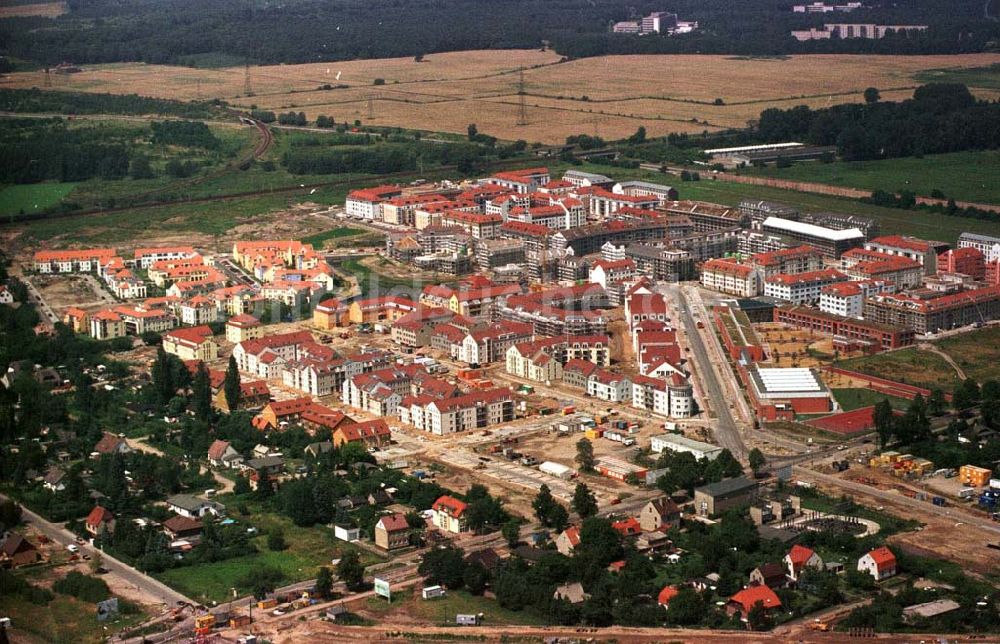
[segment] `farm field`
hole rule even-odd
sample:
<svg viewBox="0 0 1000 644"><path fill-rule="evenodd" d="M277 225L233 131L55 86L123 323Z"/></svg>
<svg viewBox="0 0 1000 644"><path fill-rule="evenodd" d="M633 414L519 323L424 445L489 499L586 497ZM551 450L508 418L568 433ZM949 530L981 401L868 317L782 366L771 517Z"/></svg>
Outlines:
<svg viewBox="0 0 1000 644"><path fill-rule="evenodd" d="M36 184L10 185L0 188L0 216L9 216L23 213L28 214L43 210L57 203L72 192L79 184L74 182L60 183L45 182Z"/></svg>
<svg viewBox="0 0 1000 644"><path fill-rule="evenodd" d="M954 82L966 84L967 86L988 89L1000 90L1000 62L984 67L960 69L942 69L928 70L915 75L920 82Z"/></svg>
<svg viewBox="0 0 1000 644"><path fill-rule="evenodd" d="M934 189L942 190L946 197L958 200L986 203L1000 203L1000 184L993 179L1000 164L1000 152L991 150L932 155L921 158L901 158L868 162L799 163L784 169L773 167L750 170L752 174L790 180L812 182L871 190L881 189L892 192L908 190L922 196L930 196Z"/></svg>
<svg viewBox="0 0 1000 644"><path fill-rule="evenodd" d="M967 377L974 379L981 383L986 380L1000 378L1000 370L998 366L1000 362L1000 326L989 327L939 340L933 343L940 349L949 355L965 373Z"/></svg>
<svg viewBox="0 0 1000 644"><path fill-rule="evenodd" d="M947 392L951 392L959 382L958 374L940 355L913 347L905 349L849 359L836 363L839 367L928 389L939 388Z"/></svg>
<svg viewBox="0 0 1000 644"><path fill-rule="evenodd" d="M310 120L323 113L341 121L360 120L367 124L464 133L467 123L476 123L481 132L502 138L558 143L573 134L588 133L611 139L626 137L642 124L652 136L675 132L696 133L743 126L767 107L789 107L804 103L816 107L862 100L861 92L870 85L878 88L886 100L909 97L920 73L980 69L1000 62L1000 54L975 54L956 56L879 56L822 55L756 59L721 56L611 56L563 62L553 51L516 50L459 52L429 55L420 64L409 58L256 67L251 70L252 96L245 96L243 67L204 69L131 63L89 66L80 73L56 78L55 89L97 92L132 93L174 99L221 98L238 107L304 111ZM42 71L11 74L0 81L0 87L43 87ZM523 67L528 125L516 126L520 73ZM979 96L994 99L1000 90L985 81L984 87L974 86ZM642 69L642 74L622 74L623 69Z"/></svg>
<svg viewBox="0 0 1000 644"><path fill-rule="evenodd" d="M14 18L35 17L53 18L67 12L68 7L66 2L59 1L57 2L19 3L9 3L0 4L0 19Z"/></svg>

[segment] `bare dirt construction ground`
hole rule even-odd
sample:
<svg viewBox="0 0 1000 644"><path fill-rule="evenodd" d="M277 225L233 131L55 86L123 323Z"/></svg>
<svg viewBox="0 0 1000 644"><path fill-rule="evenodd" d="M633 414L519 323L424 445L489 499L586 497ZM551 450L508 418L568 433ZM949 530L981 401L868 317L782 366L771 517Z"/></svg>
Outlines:
<svg viewBox="0 0 1000 644"><path fill-rule="evenodd" d="M831 337L804 329L795 328L775 323L754 324L761 341L769 348L768 353L772 366L789 367L812 367L821 368L829 365L835 355ZM854 354L837 354L844 358Z"/></svg>
<svg viewBox="0 0 1000 644"><path fill-rule="evenodd" d="M889 538L889 543L902 545L915 553L955 562L970 572L982 575L995 575L1000 569L995 550L987 548L987 543L997 543L996 535L979 529L963 521L965 510L957 507L951 510L951 517L943 517L930 513L915 512L913 507L885 498L867 497L863 494L852 493L857 501L875 507L884 506L888 512L900 517L911 518L924 523L923 527L917 531L899 533ZM857 465L840 477L855 480L862 478L877 482L875 489L884 491L907 487L914 490L922 488L919 484L908 484L878 469ZM840 490L831 490L839 495Z"/></svg>
<svg viewBox="0 0 1000 644"><path fill-rule="evenodd" d="M108 307L111 303L107 294L99 295L95 292L91 282L85 277L78 275L56 275L46 276L40 275L32 277L32 282L38 289L45 300L54 310L59 311L71 306L79 307L89 312Z"/></svg>
<svg viewBox="0 0 1000 644"><path fill-rule="evenodd" d="M53 18L67 12L68 8L66 2L46 2L48 3L26 4L6 4L0 5L0 19L26 17L40 17Z"/></svg>
<svg viewBox="0 0 1000 644"><path fill-rule="evenodd" d="M60 77L53 83L56 89L150 95L178 99L221 98L244 108L254 104L263 109L304 111L310 120L321 114L343 121L360 120L368 124L464 133L467 123L476 123L480 131L501 138L560 143L569 135L595 132L605 138L623 138L643 124L650 135L742 127L766 108L805 104L815 107L862 100L863 89L874 85L888 101L908 97L918 83L913 76L924 70L986 66L1000 61L1000 54L976 54L953 56L867 56L825 55L759 59L719 56L611 56L563 62L556 53L533 50L460 52L430 55L420 64L409 58L257 67L251 70L252 96L243 96L244 68L201 70L180 67L128 64L88 66L81 73ZM23 72L0 79L0 87L43 87L43 72ZM528 125L516 126L522 67ZM973 88L982 99L997 98L996 90Z"/></svg>

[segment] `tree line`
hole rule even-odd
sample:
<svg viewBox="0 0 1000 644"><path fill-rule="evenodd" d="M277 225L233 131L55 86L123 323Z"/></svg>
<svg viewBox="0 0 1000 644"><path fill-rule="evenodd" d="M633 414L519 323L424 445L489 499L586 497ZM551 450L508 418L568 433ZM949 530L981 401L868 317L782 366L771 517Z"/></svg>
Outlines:
<svg viewBox="0 0 1000 644"><path fill-rule="evenodd" d="M675 0L668 7L683 19L699 21L699 31L679 36L636 36L610 33L611 24L665 8L661 1L645 0L625 6L618 2L578 0L510 0L501 12L487 0L456 0L446 3L425 0L392 3L393 20L385 20L384 8L355 0L300 0L294 3L249 5L238 0L219 0L214 2L138 0L125 7L115 0L72 0L69 13L55 18L20 18L1 21L4 54L53 66L67 59L76 63L133 62L184 64L193 57L222 55L257 63L285 63L413 56L416 62L438 52L483 49L539 48L546 42L563 55L575 58L608 54L681 53L763 55L828 52L905 54L983 51L1000 33L1000 26L985 17L981 0L954 0L945 4L931 0L911 0L903 5L877 4L864 10L864 21L894 24L928 24L932 28L915 36L892 35L880 40L852 39L798 43L789 31L821 24L830 17L791 13L787 0L748 0L736 4L722 0Z"/></svg>
<svg viewBox="0 0 1000 644"><path fill-rule="evenodd" d="M221 102L186 102L154 98L132 94L117 94L74 92L46 89L5 89L0 89L0 111L23 113L51 112L70 115L97 114L124 114L133 115L154 114L175 116L185 118L208 118L221 115Z"/></svg>
<svg viewBox="0 0 1000 644"><path fill-rule="evenodd" d="M951 83L921 85L915 90L912 99L899 102L879 102L876 94L867 94L865 104L847 104L815 109L803 105L785 110L774 108L762 111L755 135L763 142L801 141L816 145L836 145L841 157L848 161L880 159L969 150L996 149L1000 144L1000 103L977 101L965 85Z"/></svg>

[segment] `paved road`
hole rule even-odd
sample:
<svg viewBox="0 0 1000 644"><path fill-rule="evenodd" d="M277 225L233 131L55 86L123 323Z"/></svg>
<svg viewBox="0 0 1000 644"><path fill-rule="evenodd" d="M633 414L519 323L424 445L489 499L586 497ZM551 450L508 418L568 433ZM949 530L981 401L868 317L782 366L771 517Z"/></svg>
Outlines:
<svg viewBox="0 0 1000 644"><path fill-rule="evenodd" d="M155 579L140 572L106 553L100 552L104 568L168 606L173 607L180 601L196 604L197 602L181 594ZM39 531L44 534L54 542L65 546L76 542L76 535L65 529L62 525L50 522L24 506L23 515ZM101 551L91 546L84 544L79 546L80 552L94 555Z"/></svg>
<svg viewBox="0 0 1000 644"><path fill-rule="evenodd" d="M727 403L727 398L719 382L707 350L691 313L690 306L683 291L678 288L675 292L680 306L678 312L686 330L685 334L698 366L698 373L717 417L717 423L712 429L713 436L718 444L727 449L738 459L745 459L747 450Z"/></svg>

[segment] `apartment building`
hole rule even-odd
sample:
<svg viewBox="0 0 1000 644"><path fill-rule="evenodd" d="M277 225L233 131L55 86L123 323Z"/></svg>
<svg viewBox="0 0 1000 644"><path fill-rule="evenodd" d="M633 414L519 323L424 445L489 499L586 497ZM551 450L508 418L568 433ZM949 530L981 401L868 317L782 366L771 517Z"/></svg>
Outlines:
<svg viewBox="0 0 1000 644"><path fill-rule="evenodd" d="M775 275L764 281L764 295L797 304L815 303L819 301L821 292L824 287L837 282L847 281L849 276L831 268L794 275Z"/></svg>
<svg viewBox="0 0 1000 644"><path fill-rule="evenodd" d="M590 376L587 382L587 393L592 397L609 402L626 402L631 399L632 391L632 381L626 376L599 367Z"/></svg>
<svg viewBox="0 0 1000 644"><path fill-rule="evenodd" d="M99 265L108 263L112 259L118 255L114 249L106 248L56 251L52 250L37 251L33 257L34 270L43 273L93 272L98 269Z"/></svg>
<svg viewBox="0 0 1000 644"><path fill-rule="evenodd" d="M785 274L792 275L820 270L823 268L823 254L818 250L810 246L803 245L792 248L754 254L751 258L751 264L759 273L762 279L767 279L777 274Z"/></svg>
<svg viewBox="0 0 1000 644"><path fill-rule="evenodd" d="M182 360L200 360L207 363L218 359L219 345L214 341L212 330L207 326L197 326L177 329L163 335L162 344L165 352L175 355Z"/></svg>
<svg viewBox="0 0 1000 644"><path fill-rule="evenodd" d="M837 258L846 251L864 244L865 236L859 228L837 229L771 216L765 219L761 225L761 230L766 233L770 233L788 237L817 249L826 257Z"/></svg>
<svg viewBox="0 0 1000 644"><path fill-rule="evenodd" d="M196 250L190 246L173 246L171 247L143 248L137 248L134 252L134 261L136 266L142 269L147 269L156 263L162 261L171 261L187 259L199 256Z"/></svg>
<svg viewBox="0 0 1000 644"><path fill-rule="evenodd" d="M757 272L753 266L730 259L711 259L702 264L700 280L702 285L706 288L741 297L753 297L760 294L761 285Z"/></svg>
<svg viewBox="0 0 1000 644"><path fill-rule="evenodd" d="M865 301L865 319L884 324L911 329L918 333L931 333L976 323L982 324L1000 318L1000 286L990 286L944 295L935 293L907 294L900 293L876 295Z"/></svg>
<svg viewBox="0 0 1000 644"><path fill-rule="evenodd" d="M1000 237L964 232L959 236L958 243L959 249L968 248L975 248L983 254L985 262L990 263L1000 260Z"/></svg>
<svg viewBox="0 0 1000 644"><path fill-rule="evenodd" d="M482 329L471 331L465 335L461 342L457 359L470 365L483 365L505 360L507 351L516 344L531 340L533 333L532 325L522 323L503 320Z"/></svg>
<svg viewBox="0 0 1000 644"><path fill-rule="evenodd" d="M382 204L391 199L398 197L402 194L402 190L399 186L385 185L352 191L348 193L345 204L345 212L350 217L370 221L382 221Z"/></svg>
<svg viewBox="0 0 1000 644"><path fill-rule="evenodd" d="M937 272L937 257L939 253L947 250L948 246L942 242L932 242L908 236L892 235L873 238L864 244L865 250L877 252L891 256L907 258L921 265L925 274L930 275Z"/></svg>
<svg viewBox="0 0 1000 644"><path fill-rule="evenodd" d="M460 432L482 429L514 420L514 403L511 391L505 388L498 388L493 390L479 391L440 400L434 400L424 405L425 425L423 429L437 435L447 435Z"/></svg>

